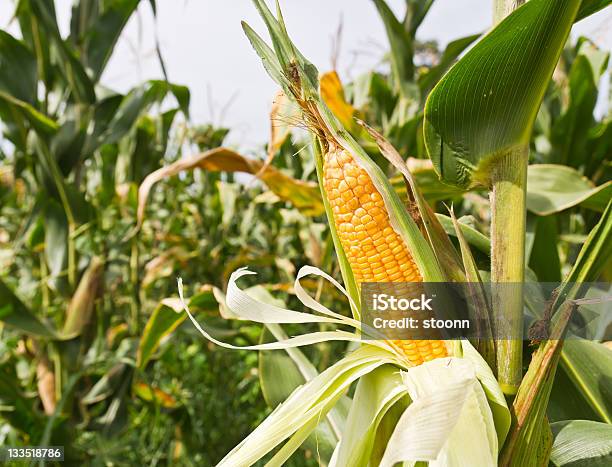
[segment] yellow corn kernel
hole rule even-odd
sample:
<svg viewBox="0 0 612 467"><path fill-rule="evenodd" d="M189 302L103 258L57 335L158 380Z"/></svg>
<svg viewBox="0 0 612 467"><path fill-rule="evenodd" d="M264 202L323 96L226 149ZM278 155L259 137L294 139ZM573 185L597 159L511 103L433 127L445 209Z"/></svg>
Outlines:
<svg viewBox="0 0 612 467"><path fill-rule="evenodd" d="M342 149L332 149L325 155L323 168L324 186L332 211L337 232L358 286L364 282L422 282L422 277L405 243L392 227L384 202L367 172L361 168L349 152ZM447 356L446 344L440 340L393 340L392 343L403 352L409 362L415 365L437 358Z"/></svg>

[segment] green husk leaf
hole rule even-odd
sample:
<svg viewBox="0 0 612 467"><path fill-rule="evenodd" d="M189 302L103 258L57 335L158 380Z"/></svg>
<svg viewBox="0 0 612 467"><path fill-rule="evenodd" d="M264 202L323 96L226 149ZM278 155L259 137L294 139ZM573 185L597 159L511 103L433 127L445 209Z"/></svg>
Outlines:
<svg viewBox="0 0 612 467"><path fill-rule="evenodd" d="M463 358L470 360L474 367L475 373L486 395L492 413L498 439L498 445L501 450L511 425L511 414L507 404L505 396L502 391L496 378L487 362L483 358L479 352L467 341L461 341L461 353Z"/></svg>
<svg viewBox="0 0 612 467"><path fill-rule="evenodd" d="M384 200L393 227L402 237L410 251L425 281L444 281L446 278L430 246L420 232L417 225L407 212L382 170L369 157L365 151L350 135L323 102L318 93L318 80L314 66L307 61L290 40L280 18L276 20L263 0L253 0L267 26L278 61L285 79L291 83L290 97L315 106L318 113L317 117L320 121L316 124L326 127L318 130L330 135L345 149L350 152L357 162L368 174ZM320 185L322 171L318 170ZM327 142L322 142L322 147L327 147ZM329 217L330 224L333 224L333 217ZM349 283L348 287L352 290L354 285ZM335 242L336 247L340 246Z"/></svg>
<svg viewBox="0 0 612 467"><path fill-rule="evenodd" d="M447 278L431 246L420 231L419 227L408 212L383 171L367 154L363 148L347 133L323 102L319 101L317 107L327 127L344 149L348 150L360 166L367 172L376 188L382 197L387 208L391 225L402 238L406 244L425 282L444 282ZM329 218L331 224L334 218Z"/></svg>
<svg viewBox="0 0 612 467"><path fill-rule="evenodd" d="M386 467L392 467L396 462L424 460L430 461L430 466L487 466L494 465L498 452L498 438L493 417L484 391L476 376L475 369L469 360L454 358L445 358L431 361L402 373L403 378L413 401L401 417L391 437L380 465Z"/></svg>
<svg viewBox="0 0 612 467"><path fill-rule="evenodd" d="M104 263L102 259L98 257L93 257L87 269L83 275L75 292L66 311L66 316L62 334L66 337L72 338L81 334L89 323L94 312L95 303L99 296L103 281L104 267Z"/></svg>
<svg viewBox="0 0 612 467"><path fill-rule="evenodd" d="M394 147L378 132L359 119L358 123L374 138L383 156L404 176L408 195L408 203L412 216L427 236L429 242L441 267L452 281L466 281L465 273L461 266L461 261L450 240L440 223L433 210L423 197L414 177L408 168L406 163Z"/></svg>
<svg viewBox="0 0 612 467"><path fill-rule="evenodd" d="M463 235L460 225L456 218L453 209L450 210L451 217L460 246L469 292L472 299L470 303L473 305L473 312L474 316L477 320L478 325L483 325L486 329L478 331L478 335L483 337L478 339L477 346L480 353L491 368L496 369L496 358L495 345L493 339L492 327L490 319L493 316L491 306L487 297L478 268L473 257L468 243Z"/></svg>
<svg viewBox="0 0 612 467"><path fill-rule="evenodd" d="M338 449L333 466L367 465L371 456L378 427L382 419L392 405L408 393L407 388L403 385L401 375L397 369L389 365L385 365L364 376L359 380L355 394Z"/></svg>
<svg viewBox="0 0 612 467"><path fill-rule="evenodd" d="M259 352L259 375L262 392L267 403L271 408L275 408L286 400L295 389L317 376L318 372L299 349L286 349L286 352L270 351ZM319 424L314 428L313 432L304 442L304 447L318 453L322 461L328 462L338 441L346 416L338 410L342 405L340 399L338 404L328 412L326 420L321 420ZM286 340L287 336L278 325L266 325L269 331L261 336L265 339L272 336L270 330L274 330L274 337L278 340ZM341 424L336 428L332 423L332 417ZM304 363L309 371L304 372Z"/></svg>
<svg viewBox="0 0 612 467"><path fill-rule="evenodd" d="M287 96L291 95L290 84L284 75L280 64L273 51L247 23L243 21L242 24L243 29L249 40L252 46L261 59L265 69L275 82L280 85Z"/></svg>
<svg viewBox="0 0 612 467"><path fill-rule="evenodd" d="M285 440L290 439L285 450L278 453L273 465L282 465L282 461L301 444L316 426L315 421L321 420L353 382L386 363L392 363L396 360L391 353L371 346L363 346L352 353L304 385L297 388L285 402L279 407L217 465L221 466L251 465Z"/></svg>
<svg viewBox="0 0 612 467"><path fill-rule="evenodd" d="M321 314L317 315L290 310L262 302L250 296L236 286L235 281L240 277L246 274L252 274L244 269L240 269L234 272L230 278L226 300L227 305L231 310L234 318L240 318L262 323L311 323L316 322L325 323L344 324L352 327L357 330L361 330L361 323L357 320L343 316L328 309L306 294L299 281L304 276L310 274L316 274L328 280L344 294L349 299L348 292L337 282L327 274L317 268L306 266L299 270L294 286L297 297L307 306ZM257 350L273 350L304 346L327 341L333 341L364 342L357 334L339 330L315 332L296 336L282 341L240 347L229 344L216 339L199 324L190 311L183 296L182 279L178 280L179 295L182 307L198 331L208 340L222 347L230 349ZM385 351L392 351L392 347L383 340L372 340L370 345L379 347Z"/></svg>

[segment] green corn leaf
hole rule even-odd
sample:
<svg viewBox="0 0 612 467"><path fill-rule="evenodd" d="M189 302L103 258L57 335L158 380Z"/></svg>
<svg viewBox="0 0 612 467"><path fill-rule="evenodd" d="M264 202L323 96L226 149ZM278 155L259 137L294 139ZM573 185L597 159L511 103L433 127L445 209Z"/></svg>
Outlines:
<svg viewBox="0 0 612 467"><path fill-rule="evenodd" d="M589 134L595 123L593 115L598 95L598 85L602 74L606 71L610 53L599 49L587 39L581 38L576 46L578 53L571 66L568 77L569 83L569 102L568 106L552 128L550 137L553 148L553 161L578 167L588 163L592 156L589 149Z"/></svg>
<svg viewBox="0 0 612 467"><path fill-rule="evenodd" d="M373 1L384 24L391 49L391 60L393 75L395 82L396 90L404 94L405 90L405 84L414 81L414 66L413 61L414 49L413 38L410 33L397 18L384 0L373 0Z"/></svg>
<svg viewBox="0 0 612 467"><path fill-rule="evenodd" d="M155 309L147 322L140 340L137 352L137 366L143 370L158 348L162 339L172 333L187 317L185 313L181 313L183 309L179 299L168 298L161 301ZM199 310L207 311L216 310L219 306L213 294L212 288L198 293L192 297L189 302L189 306Z"/></svg>
<svg viewBox="0 0 612 467"><path fill-rule="evenodd" d="M591 129L588 136L589 144L589 156L587 165L585 169L585 173L590 175L595 174L598 172L602 165L609 157L610 152L612 148L612 120L610 119L598 124Z"/></svg>
<svg viewBox="0 0 612 467"><path fill-rule="evenodd" d="M608 373L612 363L611 352L600 344L572 338L566 342L561 353L561 364L566 374L580 391L582 397L587 402L602 421L612 422L612 409L610 405L611 395L607 389L601 387L599 375ZM598 223L592 230L584 244L572 269L558 289L558 295L569 300L582 297L586 290L582 284L597 281L610 259L612 252L612 200ZM555 307L559 306L558 302Z"/></svg>
<svg viewBox="0 0 612 467"><path fill-rule="evenodd" d="M560 297L567 294L568 298L574 298L578 296L581 289L580 284L584 283L597 281L612 257L612 200L610 200L607 207L598 223L592 230L584 243L576 260L571 270L560 288ZM569 290L573 290L570 294Z"/></svg>
<svg viewBox="0 0 612 467"><path fill-rule="evenodd" d="M85 405L95 404L99 402L107 399L112 396L115 391L120 387L127 378L131 378L133 369L133 366L131 366L126 363L121 362L114 365L101 377L81 399L81 403Z"/></svg>
<svg viewBox="0 0 612 467"><path fill-rule="evenodd" d="M416 182L423 196L428 202L433 203L443 200L449 200L460 199L465 192L465 190L442 183L439 178L433 167L419 166L423 159L414 159L408 158L407 163L408 167ZM403 178L397 176L392 178L392 182L397 188L398 193L401 195L405 193L405 184Z"/></svg>
<svg viewBox="0 0 612 467"><path fill-rule="evenodd" d="M36 58L28 48L23 43L4 31L0 30L0 91L12 96L16 99L32 105L36 104L37 84L37 67Z"/></svg>
<svg viewBox="0 0 612 467"><path fill-rule="evenodd" d="M92 28L95 22L99 17L104 5L100 2L89 0L81 0L73 3L71 11L70 24L70 34L69 38L71 43L80 45L84 41L88 31ZM81 51L84 47L80 47Z"/></svg>
<svg viewBox="0 0 612 467"><path fill-rule="evenodd" d="M551 424L554 440L551 455L551 465L555 467L605 467L612 464L612 425L584 420L569 420Z"/></svg>
<svg viewBox="0 0 612 467"><path fill-rule="evenodd" d="M15 97L0 90L0 100L2 100L19 111L21 111L26 120L31 124L34 129L45 135L49 135L55 133L59 128L58 123L41 112L36 109L35 107L28 103L15 98ZM15 114L11 116L15 119Z"/></svg>
<svg viewBox="0 0 612 467"><path fill-rule="evenodd" d="M515 417L507 440L500 458L500 466L525 467L537 467L543 463L535 461L549 449L549 445L542 445L542 436L543 424L547 425L546 410L561 353L568 323L574 307L571 303L567 302L562 308L551 333L550 339L542 342L534 353L527 372L520 385L514 404Z"/></svg>
<svg viewBox="0 0 612 467"><path fill-rule="evenodd" d="M462 53L482 35L476 34L457 39L448 44L441 56L438 63L419 77L418 82L421 92L424 97L428 95L429 92L435 85L449 68L461 53Z"/></svg>
<svg viewBox="0 0 612 467"><path fill-rule="evenodd" d="M4 31L0 31L0 99L6 102L9 108L13 111L10 120L19 119L17 114L22 113L26 120L31 124L33 128L45 134L50 134L58 129L57 123L37 109L37 89L38 81L36 57L25 44ZM7 115L6 119L8 124L9 120Z"/></svg>
<svg viewBox="0 0 612 467"><path fill-rule="evenodd" d="M161 104L170 93L176 99L182 112L187 116L189 115L190 92L186 87L159 80L150 80L144 84L135 88L127 94L124 98L106 129L99 137L98 145L115 143L132 130L138 118L154 104ZM91 151L96 148L90 148Z"/></svg>
<svg viewBox="0 0 612 467"><path fill-rule="evenodd" d="M469 245L475 248L482 253L489 255L490 253L490 239L472 227L464 223L459 218L458 224L463 236ZM456 233L452 219L450 217L443 214L437 213L436 216L447 234L452 236L456 236Z"/></svg>
<svg viewBox="0 0 612 467"><path fill-rule="evenodd" d="M596 211L603 212L609 199L612 195L612 182L606 182L600 185L596 186L577 170L567 166L555 164L533 164L528 167L527 182L527 195L526 204L529 211L540 216L546 216L578 206ZM457 198L464 194L465 190L441 182L432 167L428 167L423 164L421 167L417 166L411 171L426 199L434 201ZM403 188L401 181L397 176L393 181L394 185Z"/></svg>
<svg viewBox="0 0 612 467"><path fill-rule="evenodd" d="M59 29L56 18L56 14L52 1L51 3L47 0L29 0L31 10L48 36L51 43L57 50L59 57L58 63L62 70L63 74L77 101L82 103L91 104L96 101L96 96L94 87L92 82L69 43L62 38Z"/></svg>
<svg viewBox="0 0 612 467"><path fill-rule="evenodd" d="M566 372L583 393L585 398L602 419L609 421L609 394L599 388L599 376L602 370L592 367L593 362L609 366L607 355L596 355L589 350L585 350L577 339L569 339L564 346L562 341L573 306L567 301L581 298L584 291L583 282L596 280L610 257L612 220L612 200L598 224L588 237L572 270L558 290L558 296L564 298L552 304L553 312L557 311L553 318L554 327L550 339L542 342L532 358L529 369L522 382L514 404L518 422L513 427L509 443L505 447L501 465L522 465L513 463L530 457L530 443L536 442L533 429L543 423L558 362L561 361ZM597 353L597 347L591 351ZM610 352L602 347L603 352Z"/></svg>
<svg viewBox="0 0 612 467"><path fill-rule="evenodd" d="M15 11L15 16L19 23L22 39L36 56L38 77L46 86L51 87L56 79L58 70L52 64L52 49L48 35L42 26L39 18L33 12L29 1L23 0L18 2ZM54 9L53 5L49 5L49 8Z"/></svg>
<svg viewBox="0 0 612 467"><path fill-rule="evenodd" d="M135 11L139 4L140 0L116 0L112 2L104 3L104 8L100 15L96 17L92 24L88 25L87 30L81 33L86 36L85 54L84 58L88 67L92 72L94 82L98 81L114 49L115 45L127 22Z"/></svg>
<svg viewBox="0 0 612 467"><path fill-rule="evenodd" d="M39 437L45 422L45 416L39 409L37 401L24 393L15 367L10 360L0 366L0 415L7 424L20 431L24 434L34 437Z"/></svg>
<svg viewBox="0 0 612 467"><path fill-rule="evenodd" d="M419 27L422 23L434 2L434 0L406 0L406 15L403 22L405 27L410 31L413 37L415 36Z"/></svg>
<svg viewBox="0 0 612 467"><path fill-rule="evenodd" d="M612 352L602 344L595 342L574 338L565 342L561 363L564 370L590 406L601 421L612 424L612 389L609 384L601 384L612 377Z"/></svg>
<svg viewBox="0 0 612 467"><path fill-rule="evenodd" d="M0 281L0 321L8 326L31 335L49 338L56 338L56 333L46 325L41 322L32 312L9 288L4 282Z"/></svg>
<svg viewBox="0 0 612 467"><path fill-rule="evenodd" d="M612 0L582 0L580 8L576 16L576 21L583 19L605 8L611 4Z"/></svg>
<svg viewBox="0 0 612 467"><path fill-rule="evenodd" d="M525 257L527 262L529 260L533 250L533 246L535 241L536 231L538 224L538 216L534 215L528 212L526 217L525 238Z"/></svg>
<svg viewBox="0 0 612 467"><path fill-rule="evenodd" d="M612 196L612 182L608 182L596 187L576 170L566 166L549 164L538 164L529 166L527 182L527 209L540 216L545 216L559 212L578 205L591 209L602 212Z"/></svg>
<svg viewBox="0 0 612 467"><path fill-rule="evenodd" d="M567 420L580 419L596 421L601 421L601 419L587 402L582 392L571 380L568 376L562 363L558 369L553 386L547 409L547 416L550 422L555 422Z"/></svg>
<svg viewBox="0 0 612 467"><path fill-rule="evenodd" d="M534 218L535 228L533 242L528 263L530 268L534 271L541 282L561 282L561 264L557 247L558 238L557 221L554 216Z"/></svg>
<svg viewBox="0 0 612 467"><path fill-rule="evenodd" d="M528 143L532 126L548 84L572 25L580 3L574 0L531 0L512 13L478 43L446 74L429 95L425 109L424 133L427 150L441 178L449 184L468 186L478 182L488 185L490 167L496 156L514 147Z"/></svg>
<svg viewBox="0 0 612 467"><path fill-rule="evenodd" d="M137 354L137 366L141 369L145 367L157 349L162 338L173 332L187 317L182 311L182 307L180 303L176 303L174 300L164 299L154 310L146 325L139 343Z"/></svg>

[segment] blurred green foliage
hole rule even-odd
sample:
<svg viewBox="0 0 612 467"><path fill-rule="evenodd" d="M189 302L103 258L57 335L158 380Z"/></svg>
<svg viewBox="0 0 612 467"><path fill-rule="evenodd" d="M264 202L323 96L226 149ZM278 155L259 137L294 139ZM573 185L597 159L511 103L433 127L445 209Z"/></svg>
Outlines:
<svg viewBox="0 0 612 467"><path fill-rule="evenodd" d="M252 176L194 169L161 180L150 193L143 225L137 230L138 187L149 174L186 156L222 146L229 129L194 125L189 120L189 89L165 80L148 81L122 95L98 83L124 26L139 5L139 0L75 1L69 35L60 36L52 0L18 0L15 15L22 37L0 31L0 360L0 445L62 444L71 463L99 465L210 465L216 463L270 412L261 391L257 352L225 350L208 344L188 322L178 322L176 329L161 329L150 360L139 366L138 355L147 324L165 299L177 296L176 277L181 276L197 317L216 337L239 346L259 343L261 327L220 318L217 301L209 302L215 287L219 298L233 270L247 265L259 275L240 280L245 285L262 284L290 307L300 306L291 289L298 268L309 263L340 277L325 219L308 217ZM427 161L422 138L422 108L428 92L477 35L457 40L441 51L435 43L416 42L415 35L432 2L409 1L406 17L398 20L381 0L376 3L390 39L389 72L371 71L344 85L347 100L360 117L383 133L410 162L424 194L440 214L448 214L443 203L453 203L462 222L487 235L489 201L478 191L463 193L440 183ZM583 38L576 46L567 47L538 118L532 145L532 162L566 165L592 189L610 182L610 118L592 119L599 78L607 63L607 55ZM602 202L585 203L578 196L546 216L530 213L530 267L541 280L557 279L569 270L587 233L598 220ZM271 164L295 180L315 182L314 164L307 145L298 135L285 138ZM319 281L303 281L308 291L338 312L348 312L348 304ZM304 351L320 371L347 349L328 344ZM295 455L290 465L317 465L317 453L309 447ZM395 176L369 139L357 128L355 134L389 174ZM570 392L575 383L563 372L559 380ZM78 325L65 327L68 314L79 313ZM487 253L473 250L479 265L486 267ZM103 265L101 275L85 272L99 261ZM553 395L556 413L562 413L558 400Z"/></svg>

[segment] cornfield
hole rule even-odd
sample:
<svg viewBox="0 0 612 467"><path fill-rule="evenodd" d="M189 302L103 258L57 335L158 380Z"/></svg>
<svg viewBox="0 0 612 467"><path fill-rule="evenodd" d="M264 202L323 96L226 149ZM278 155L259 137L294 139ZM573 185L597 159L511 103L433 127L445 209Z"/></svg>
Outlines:
<svg viewBox="0 0 612 467"><path fill-rule="evenodd" d="M388 41L379 66L351 78L311 63L284 18L282 1L253 0L240 6L248 17L257 11L262 23L241 25L252 52L279 90L270 100L269 134L262 134L257 155L246 155L226 141L233 128L194 122L190 88L171 81L162 48L156 41L156 57L163 75L122 93L106 87L103 76L126 27L144 5L158 16L156 0L74 0L69 27L59 23L54 0L14 0L10 25L0 33L0 460L17 465L164 465L384 467L403 466L612 466L612 121L603 82L610 79L609 52L593 38L571 36L575 22L610 15L609 0L492 0L490 29L440 45L420 39L422 26L439 0L404 0L400 16L385 0L369 0ZM452 326L460 321L475 329L461 332ZM41 452L61 448L62 460Z"/></svg>

